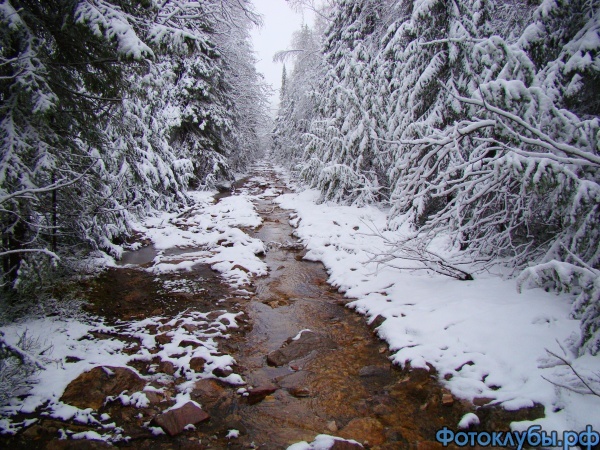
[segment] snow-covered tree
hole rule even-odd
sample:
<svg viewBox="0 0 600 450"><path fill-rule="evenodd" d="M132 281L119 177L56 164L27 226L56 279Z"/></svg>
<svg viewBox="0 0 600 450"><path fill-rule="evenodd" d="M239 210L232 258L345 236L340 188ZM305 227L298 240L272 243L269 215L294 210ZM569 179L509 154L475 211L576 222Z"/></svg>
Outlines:
<svg viewBox="0 0 600 450"><path fill-rule="evenodd" d="M0 3L0 72L0 128L1 132L0 191L3 271L6 282L15 283L37 272L44 258L79 254L90 249L102 249L118 256L122 249L114 242L128 233L130 219L156 208L169 208L188 199L185 192L190 183L204 185L231 176L230 164L257 151L245 152L238 142L256 142L250 137L262 112L260 100L249 108L239 99L260 98L260 81L254 70L247 30L252 11L247 1L237 1L235 7L217 0L164 2L88 0L46 2L6 1ZM237 85L230 80L240 78L245 69L255 78L246 77ZM236 21L243 15L247 21L244 29ZM228 22L231 31L226 39L223 30Z"/></svg>
<svg viewBox="0 0 600 450"><path fill-rule="evenodd" d="M305 149L302 175L312 185L321 189L323 199L344 200L360 203L375 201L385 197L387 160L377 140L379 123L377 114L383 97L375 82L374 45L378 40L377 26L385 15L382 1L373 0L364 2L342 1L335 6L324 40L323 53L325 63L323 79L318 87L317 114L312 120Z"/></svg>
<svg viewBox="0 0 600 450"><path fill-rule="evenodd" d="M288 77L284 69L285 84L282 83L280 104L273 134L273 143L274 153L280 162L284 165L291 168L296 166L303 154L308 128L316 112L316 91L321 77L322 61L320 52L321 40L319 29L322 26L318 23L314 29L305 25L293 35L292 48L277 54L276 59L293 61L293 69Z"/></svg>
<svg viewBox="0 0 600 450"><path fill-rule="evenodd" d="M582 347L595 353L600 350L597 277L599 261L598 242L599 205L598 140L598 117L593 100L585 102L580 96L594 91L599 67L595 56L600 42L598 13L585 2L543 2L534 13L532 22L517 40L494 35L470 40L466 53L473 55L472 81L466 90L453 91L446 87L459 112L452 122L435 124L426 134L400 137L400 146L406 146L405 157L399 159L401 170L394 190L397 212L411 212L422 239L427 240L446 231L461 250L462 261L503 261L519 270L529 266L522 277L521 283L528 277L549 288L581 292L574 312L583 318ZM568 25L557 17L573 17ZM582 111L593 113L582 117Z"/></svg>
<svg viewBox="0 0 600 450"><path fill-rule="evenodd" d="M250 29L254 26L260 26L261 20L253 11L251 2L247 0L232 2L219 0L214 2L221 17L217 22L215 39L220 53L223 73L223 85L226 90L231 112L231 127L225 137L225 153L233 170L242 170L248 166L249 162L261 155L264 150L261 146L260 130L264 129L269 121L267 97L267 88L261 75L255 70L256 59L250 44Z"/></svg>
<svg viewBox="0 0 600 450"><path fill-rule="evenodd" d="M538 3L524 0L439 0L367 1L341 0L335 4L322 48L323 70L316 92L316 113L311 117L301 159L305 178L322 192L323 198L341 201L369 201L387 197L385 188L389 186L391 207L390 228L409 222L414 233L398 243L386 258L404 257L415 249L420 256L428 254L427 246L435 236L447 235L457 259L445 263L505 264L522 273L519 284L532 280L546 288L576 292L574 315L582 319L581 350L600 352L599 209L599 86L600 9L591 1L544 0ZM294 121L284 121L291 103L283 103L278 120L293 127ZM289 146L279 144L280 151Z"/></svg>

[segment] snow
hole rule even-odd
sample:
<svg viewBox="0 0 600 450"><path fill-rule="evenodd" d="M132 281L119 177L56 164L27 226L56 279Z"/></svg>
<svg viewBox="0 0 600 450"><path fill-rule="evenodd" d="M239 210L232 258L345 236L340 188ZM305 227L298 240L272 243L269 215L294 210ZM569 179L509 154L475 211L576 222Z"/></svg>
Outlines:
<svg viewBox="0 0 600 450"><path fill-rule="evenodd" d="M50 317L8 325L1 328L8 343L15 346L20 335L27 329L27 335L34 338L43 337L42 348L52 344L52 350L46 353L46 358L40 360L46 369L39 375L39 380L25 398L13 398L7 406L1 408L0 432L13 434L28 424L12 420L18 413L30 413L43 408L41 414L65 421L71 420L81 423L99 426L111 434L111 440L124 439L119 428L113 424L100 424L111 418L106 414L99 414L91 408L82 410L74 406L62 403L60 399L67 385L81 374L99 366L109 373L115 372L107 367L125 367L135 370L126 363L137 360L149 360L157 356L163 361L171 361L177 370L175 375L186 379L178 387L174 408L179 407L191 400L190 393L196 380L215 377L212 370L230 368L236 361L229 355L220 353L216 339L228 337L227 330L238 327L236 321L242 313L230 313L224 310L217 317L214 311L209 313L188 310L175 316L169 321L159 316L131 322L124 322L109 326L97 319L88 318L89 323L84 323L79 320L54 318ZM116 401L139 408L147 407L149 402L145 392L136 392L128 394L123 393L106 401ZM174 328L168 333L173 340L154 352L158 346L150 329L166 325ZM128 343L116 339L99 339L94 337L93 332L140 339L141 349L132 353ZM190 359L200 355L206 362L202 373L197 373L190 368ZM236 385L244 384L243 378L232 372L224 381ZM163 381L164 374L141 376L149 383ZM184 340L196 341L199 347L179 347L179 343ZM161 390L147 385L142 391L159 391ZM97 439L96 435L82 436L86 438Z"/></svg>
<svg viewBox="0 0 600 450"><path fill-rule="evenodd" d="M479 425L480 421L477 415L473 413L466 413L461 419L457 425L458 429L467 429L472 425Z"/></svg>
<svg viewBox="0 0 600 450"><path fill-rule="evenodd" d="M19 413L31 413L42 408L42 414L55 418L99 426L104 430L110 430L111 442L125 439L115 424L100 424L110 418L91 409L84 410L62 403L60 399L67 385L84 372L100 365L109 376L113 371L107 367L126 367L129 362L157 357L174 365L175 376L185 378L184 382L178 384L174 409L190 401L190 394L195 382L204 378L214 378L213 371L231 369L236 361L229 354L219 354L217 338L227 338L229 330L236 329L242 312L235 313L225 310L206 312L188 310L173 317L150 317L140 320L108 325L98 318L63 319L50 317L29 320L0 328L9 344L15 345L23 331L35 339L40 338L40 346L52 348L40 360L45 368L25 398L12 398L11 403L1 409L0 433L16 433L27 424L11 420ZM262 241L252 238L240 228L255 228L262 223L248 195L223 198L216 204L213 199L215 192L192 192L193 206L182 212L159 213L134 227L151 240L157 254L151 266L145 269L155 274L192 269L197 264L208 264L241 293L252 277L266 274L266 265L256 256L265 250ZM150 401L144 392L133 392L106 399L139 408L147 407ZM190 292L198 287L190 280L165 280L163 288L175 292ZM99 339L93 336L94 332L137 339L140 343L139 350L131 354L131 345L117 339ZM166 333L172 341L159 347L151 328L170 327ZM190 360L199 356L206 361L202 373L196 373L190 366ZM106 436L91 432L75 435L67 433L66 437L107 440ZM239 374L233 373L220 380L233 385L246 384ZM167 381L164 374L156 373L142 378L150 382ZM114 265L113 261L104 258L90 263L98 265ZM196 343L180 347L183 340ZM156 389L147 385L143 391ZM150 428L155 435L160 431Z"/></svg>
<svg viewBox="0 0 600 450"><path fill-rule="evenodd" d="M213 203L214 192L192 192L191 196L195 202L194 206L183 213L161 213L134 226L137 230L147 236L159 252L152 265L148 270L158 274L192 269L197 264L208 264L233 286L239 288L250 285L250 277L266 275L267 271L266 264L256 256L266 251L261 240L251 237L240 228L254 228L260 225L262 220L255 210L250 197L243 194L224 198L217 203ZM167 250L184 249L185 253L169 254Z"/></svg>
<svg viewBox="0 0 600 450"><path fill-rule="evenodd" d="M328 450L334 445L335 441L350 442L348 443L358 444L358 442L353 440L348 440L323 434L316 436L314 441L310 444L305 441L293 444L286 449L289 450Z"/></svg>
<svg viewBox="0 0 600 450"><path fill-rule="evenodd" d="M295 341L299 340L304 332L312 332L312 330L308 329L302 329L304 330L299 331L296 336L293 337L292 340Z"/></svg>
<svg viewBox="0 0 600 450"><path fill-rule="evenodd" d="M230 429L232 430L229 430L226 436L227 440L228 439L238 438L240 434L239 430L234 429Z"/></svg>
<svg viewBox="0 0 600 450"><path fill-rule="evenodd" d="M583 395L557 388L552 382L563 385L575 385L574 375L569 368L549 355L548 350L569 360L577 371L594 377L600 370L600 359L589 356L578 357L570 350L579 337L579 321L570 317L572 297L565 294L557 295L534 289L517 292L516 280L490 273L477 275L473 281L460 281L422 270L402 270L375 264L371 259L376 253L386 251L384 238L393 236L386 228L386 212L373 206L361 207L323 203L318 205L319 192L315 190L283 195L275 200L284 208L295 210L290 215L291 223L297 226L295 233L307 247L306 259L323 262L329 274L328 282L355 300L347 305L365 316L369 323L379 315L386 320L377 328L378 335L389 344L391 359L396 364L428 369L429 364L436 369L440 382L456 396L470 401L483 397L491 398L493 403L510 410L541 404L545 407L545 417L534 422L513 423L513 428L520 429L535 422L546 430L583 429L588 422L595 428L600 428L600 418L595 412L600 406L600 399L591 395Z"/></svg>

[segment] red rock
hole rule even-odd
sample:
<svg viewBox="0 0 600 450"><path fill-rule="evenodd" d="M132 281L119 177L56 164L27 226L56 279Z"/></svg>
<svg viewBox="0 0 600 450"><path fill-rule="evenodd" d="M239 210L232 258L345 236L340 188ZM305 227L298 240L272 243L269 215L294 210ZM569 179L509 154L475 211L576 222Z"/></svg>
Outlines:
<svg viewBox="0 0 600 450"><path fill-rule="evenodd" d="M193 348L196 348L200 346L201 345L199 342L190 340L183 340L179 343L179 347L184 348L190 346Z"/></svg>
<svg viewBox="0 0 600 450"><path fill-rule="evenodd" d="M140 391L146 384L136 373L127 368L120 367L98 366L89 371L82 374L70 383L65 390L63 395L60 400L65 403L75 406L82 409L89 408L98 409L104 405L107 396L116 396L125 391L132 392Z"/></svg>
<svg viewBox="0 0 600 450"><path fill-rule="evenodd" d="M454 399L452 395L448 393L444 393L442 396L442 404L445 406L452 406L454 403Z"/></svg>
<svg viewBox="0 0 600 450"><path fill-rule="evenodd" d="M336 439L334 443L329 449L330 450L351 450L364 449L364 447L358 443L348 441L344 440L338 440Z"/></svg>
<svg viewBox="0 0 600 450"><path fill-rule="evenodd" d="M338 431L338 428L336 423L335 420L331 420L333 421L330 421L326 424L327 430L333 433Z"/></svg>
<svg viewBox="0 0 600 450"><path fill-rule="evenodd" d="M170 410L153 418L153 422L160 427L171 436L179 435L185 428L188 424L196 424L210 419L210 416L200 408L192 402L188 402L179 408Z"/></svg>
<svg viewBox="0 0 600 450"><path fill-rule="evenodd" d="M305 330L298 339L294 340L289 338L285 346L268 354L267 361L268 365L279 367L305 356L317 349L336 349L335 343L326 336Z"/></svg>
<svg viewBox="0 0 600 450"><path fill-rule="evenodd" d="M385 441L384 428L380 421L373 418L366 417L362 418L358 418L351 420L348 424L339 434L339 436L348 439L352 439L360 442L367 443L371 446L383 444Z"/></svg>
<svg viewBox="0 0 600 450"><path fill-rule="evenodd" d="M198 373L202 373L204 370L205 362L206 362L204 358L200 357L194 357L190 359L190 368L195 371L194 372Z"/></svg>
<svg viewBox="0 0 600 450"><path fill-rule="evenodd" d="M191 394L193 398L198 400L202 405L210 409L222 398L226 396L227 392L217 381L209 379L204 379L195 383L194 388Z"/></svg>
<svg viewBox="0 0 600 450"><path fill-rule="evenodd" d="M166 401L165 395L154 391L144 391L145 394L147 398L151 405L159 404L160 403Z"/></svg>
<svg viewBox="0 0 600 450"><path fill-rule="evenodd" d="M309 397L310 395L310 390L304 387L293 387L288 389L288 392L293 396L299 398Z"/></svg>
<svg viewBox="0 0 600 450"><path fill-rule="evenodd" d="M272 385L264 385L259 387L248 390L248 394L247 399L249 404L252 405L264 400L265 397L275 392L278 388Z"/></svg>
<svg viewBox="0 0 600 450"><path fill-rule="evenodd" d="M169 375L173 375L176 371L176 369L174 365L171 361L161 361L158 367L158 371Z"/></svg>
<svg viewBox="0 0 600 450"><path fill-rule="evenodd" d="M374 330L375 329L382 325L385 321L386 320L383 316L379 315L377 315L369 324L370 328Z"/></svg>
<svg viewBox="0 0 600 450"><path fill-rule="evenodd" d="M157 343L164 346L172 341L172 337L164 333L162 334L156 335L155 338L156 343Z"/></svg>
<svg viewBox="0 0 600 450"><path fill-rule="evenodd" d="M215 376L220 377L226 377L233 373L233 369L226 367L225 368L217 367L212 372Z"/></svg>
<svg viewBox="0 0 600 450"><path fill-rule="evenodd" d="M476 406L483 406L495 400L495 398L489 397L476 397L475 399L474 397L473 404Z"/></svg>

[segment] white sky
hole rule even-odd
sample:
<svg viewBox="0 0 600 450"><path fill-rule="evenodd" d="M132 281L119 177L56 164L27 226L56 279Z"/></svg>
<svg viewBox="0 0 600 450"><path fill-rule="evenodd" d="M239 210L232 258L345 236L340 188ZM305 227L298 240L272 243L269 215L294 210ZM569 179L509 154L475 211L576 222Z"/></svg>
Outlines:
<svg viewBox="0 0 600 450"><path fill-rule="evenodd" d="M282 63L273 63L273 56L277 51L289 48L292 35L305 22L312 24L312 15L308 11L303 14L294 12L285 0L253 0L256 11L263 16L263 28L252 30L253 45L258 57L257 70L264 74L266 82L276 89L271 98L272 110L276 110L278 102L282 70Z"/></svg>

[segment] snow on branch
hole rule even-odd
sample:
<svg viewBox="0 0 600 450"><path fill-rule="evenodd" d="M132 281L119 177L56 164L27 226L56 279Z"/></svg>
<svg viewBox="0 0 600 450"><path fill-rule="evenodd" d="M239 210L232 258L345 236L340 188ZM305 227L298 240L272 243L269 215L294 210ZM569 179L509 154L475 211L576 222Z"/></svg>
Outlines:
<svg viewBox="0 0 600 450"><path fill-rule="evenodd" d="M134 18L127 14L117 6L103 0L86 0L78 3L75 12L75 19L77 23L83 24L89 27L93 33L100 37L104 37L110 40L116 39L118 52L125 56L138 60L147 57L154 58L154 53L138 36L133 26Z"/></svg>
<svg viewBox="0 0 600 450"><path fill-rule="evenodd" d="M570 374L563 374L562 378L566 381L560 381L542 376L543 379L560 388L576 393L584 395L591 395L600 397L600 373L596 373L592 375L587 375L582 373L574 367L572 362L568 360L567 353L563 346L559 344L564 356L561 356L554 352L546 349L547 354L551 358L543 364L543 368L563 366L569 369Z"/></svg>
<svg viewBox="0 0 600 450"><path fill-rule="evenodd" d="M557 141L536 127L534 127L518 116L502 109L482 100L457 96L456 98L462 102L479 106L493 113L509 120L517 124L538 138L539 139L531 139L518 134L523 141L535 145L551 150L563 152L570 156L575 156L587 160L589 163L600 167L600 157L592 153L583 151L572 145Z"/></svg>

